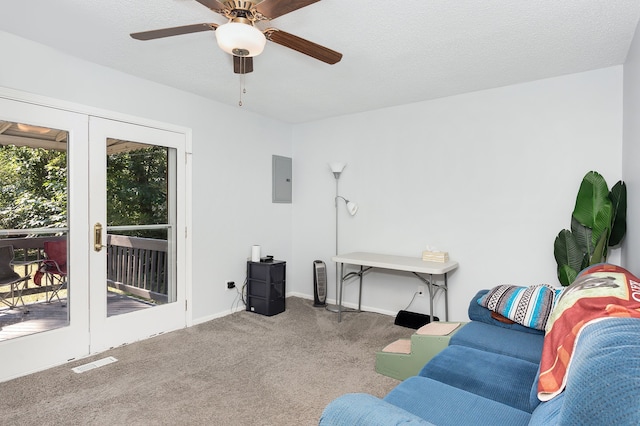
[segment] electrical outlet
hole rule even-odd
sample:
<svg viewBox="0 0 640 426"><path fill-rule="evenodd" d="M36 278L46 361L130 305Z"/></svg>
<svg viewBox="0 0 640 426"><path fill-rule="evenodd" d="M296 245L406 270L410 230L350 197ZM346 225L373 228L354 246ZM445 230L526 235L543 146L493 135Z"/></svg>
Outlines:
<svg viewBox="0 0 640 426"><path fill-rule="evenodd" d="M231 289L235 288L235 282L233 281L226 281L226 283L227 289Z"/></svg>
<svg viewBox="0 0 640 426"><path fill-rule="evenodd" d="M417 291L419 296L424 296L425 292L425 287L423 286L418 286L418 291Z"/></svg>

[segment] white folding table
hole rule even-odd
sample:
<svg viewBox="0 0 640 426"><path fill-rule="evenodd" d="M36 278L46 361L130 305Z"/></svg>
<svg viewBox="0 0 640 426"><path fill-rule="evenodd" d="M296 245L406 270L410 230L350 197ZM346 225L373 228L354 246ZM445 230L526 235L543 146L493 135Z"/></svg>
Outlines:
<svg viewBox="0 0 640 426"><path fill-rule="evenodd" d="M341 323L343 287L345 280L355 277L359 277L359 287L358 310L361 311L362 282L364 273L374 268L402 271L410 272L426 284L429 293L430 303L430 318L433 322L433 304L434 296L440 291L444 291L445 299L445 321L448 321L447 273L457 268L459 264L455 261L440 262L424 261L420 258L362 252L355 252L331 257L336 264L339 269L339 283L337 299L338 321ZM345 274L345 265L359 266L359 270ZM444 275L444 284L439 284L434 281L433 275Z"/></svg>

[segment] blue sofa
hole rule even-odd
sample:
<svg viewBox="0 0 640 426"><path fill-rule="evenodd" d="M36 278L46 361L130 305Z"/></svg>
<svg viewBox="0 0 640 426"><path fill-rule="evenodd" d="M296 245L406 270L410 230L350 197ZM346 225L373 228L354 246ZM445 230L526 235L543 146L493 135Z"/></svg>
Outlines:
<svg viewBox="0 0 640 426"><path fill-rule="evenodd" d="M426 364L419 374L402 382L382 399L366 394L347 394L336 399L325 408L320 420L322 425L492 425L640 425L640 318L609 318L585 326L574 350L564 392L546 402L539 401L537 391L539 366L544 338L543 332L514 324L507 324L492 318L490 311L475 302L486 290L474 296L469 307L469 322L451 338L449 346Z"/></svg>

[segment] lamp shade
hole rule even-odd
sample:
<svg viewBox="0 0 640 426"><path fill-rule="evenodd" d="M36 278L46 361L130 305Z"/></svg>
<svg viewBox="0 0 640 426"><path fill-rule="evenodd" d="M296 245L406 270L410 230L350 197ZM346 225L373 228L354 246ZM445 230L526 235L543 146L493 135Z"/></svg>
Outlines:
<svg viewBox="0 0 640 426"><path fill-rule="evenodd" d="M333 173L341 173L344 169L346 166L346 164L341 162L332 162L328 164Z"/></svg>
<svg viewBox="0 0 640 426"><path fill-rule="evenodd" d="M357 204L350 201L347 201L346 206L348 211L350 215L354 216L357 212L358 208L358 205Z"/></svg>
<svg viewBox="0 0 640 426"><path fill-rule="evenodd" d="M244 23L234 22L230 22L219 26L215 31L215 34L219 47L224 51L235 56L248 57L258 56L262 52L266 43L266 39L263 33L258 29L252 25Z"/></svg>

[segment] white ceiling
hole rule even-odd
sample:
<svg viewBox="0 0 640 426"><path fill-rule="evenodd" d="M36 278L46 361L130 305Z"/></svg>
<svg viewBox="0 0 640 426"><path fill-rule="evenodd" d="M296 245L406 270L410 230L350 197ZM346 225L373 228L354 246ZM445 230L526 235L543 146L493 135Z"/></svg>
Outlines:
<svg viewBox="0 0 640 426"><path fill-rule="evenodd" d="M270 42L263 53L254 59L254 72L246 75L242 108L287 122L295 123L425 100L616 65L624 63L640 14L640 0L407 0L395 2L379 0L323 0L273 20L270 25L343 53L343 60L335 65L329 65ZM128 33L204 22L225 23L223 17L192 0L3 0L0 16L0 29L102 65L203 96L238 108L240 77L232 72L232 58L217 48L214 32L203 32L144 42L131 39Z"/></svg>

